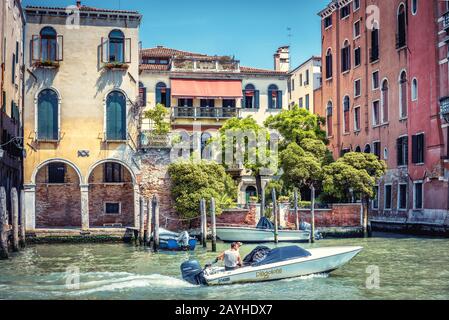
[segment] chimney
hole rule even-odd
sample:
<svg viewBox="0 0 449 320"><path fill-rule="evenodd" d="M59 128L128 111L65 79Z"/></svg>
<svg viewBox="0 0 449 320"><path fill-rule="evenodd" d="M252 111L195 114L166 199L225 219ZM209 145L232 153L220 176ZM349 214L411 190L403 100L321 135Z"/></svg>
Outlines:
<svg viewBox="0 0 449 320"><path fill-rule="evenodd" d="M290 68L290 61L289 46L280 46L274 55L274 67L275 71L289 72Z"/></svg>
<svg viewBox="0 0 449 320"><path fill-rule="evenodd" d="M81 8L81 1L76 1L76 6L79 8Z"/></svg>

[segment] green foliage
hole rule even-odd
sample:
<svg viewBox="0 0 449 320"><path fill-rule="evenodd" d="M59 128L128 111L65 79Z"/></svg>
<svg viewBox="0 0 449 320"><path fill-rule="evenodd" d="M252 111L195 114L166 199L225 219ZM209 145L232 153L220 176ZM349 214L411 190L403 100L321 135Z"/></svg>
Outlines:
<svg viewBox="0 0 449 320"><path fill-rule="evenodd" d="M154 128L153 133L157 135L162 135L166 134L170 132L170 123L164 120L166 119L166 118L169 114L169 112L165 106L161 104L157 104L155 108L147 111L145 112L144 117L151 120L154 124Z"/></svg>
<svg viewBox="0 0 449 320"><path fill-rule="evenodd" d="M214 196L216 203L216 211L217 215L221 214L223 209L232 207L237 196L237 187L231 177L227 174L222 166L213 162L205 162L195 163L188 161L174 163L170 165L168 170L172 183L172 193L175 200L175 207L179 215L183 218L191 218L199 216L199 208L200 200L204 198L207 202Z"/></svg>
<svg viewBox="0 0 449 320"><path fill-rule="evenodd" d="M323 188L326 193L339 199L348 199L352 191L355 196L363 199L374 197L374 187L378 178L385 174L387 167L384 161L378 160L376 156L372 154L350 152L340 159L324 168Z"/></svg>

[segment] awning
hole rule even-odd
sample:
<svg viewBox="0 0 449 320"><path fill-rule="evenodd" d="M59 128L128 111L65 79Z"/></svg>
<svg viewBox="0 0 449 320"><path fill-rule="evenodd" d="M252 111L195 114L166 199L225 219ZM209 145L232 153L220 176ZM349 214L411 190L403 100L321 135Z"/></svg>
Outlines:
<svg viewBox="0 0 449 320"><path fill-rule="evenodd" d="M207 80L185 79L171 79L171 93L173 97L184 98L202 98L233 99L242 98L242 83L238 80Z"/></svg>

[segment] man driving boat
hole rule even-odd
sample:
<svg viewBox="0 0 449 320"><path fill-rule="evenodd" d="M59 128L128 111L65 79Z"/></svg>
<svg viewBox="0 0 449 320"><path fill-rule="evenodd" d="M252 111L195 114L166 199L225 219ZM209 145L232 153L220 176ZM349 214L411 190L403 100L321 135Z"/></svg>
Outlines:
<svg viewBox="0 0 449 320"><path fill-rule="evenodd" d="M228 249L216 258L215 262L222 261L224 261L226 271L231 271L243 266L241 265L243 265L241 257L239 251L240 248L243 244L240 242L233 242L229 251Z"/></svg>

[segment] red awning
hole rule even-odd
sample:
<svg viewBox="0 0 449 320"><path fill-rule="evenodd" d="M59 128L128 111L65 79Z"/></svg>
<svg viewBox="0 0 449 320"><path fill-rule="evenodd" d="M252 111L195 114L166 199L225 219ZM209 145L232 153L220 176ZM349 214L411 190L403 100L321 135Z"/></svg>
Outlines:
<svg viewBox="0 0 449 320"><path fill-rule="evenodd" d="M171 93L173 97L190 98L235 98L233 99L242 98L242 83L238 80L207 80L185 79L171 79Z"/></svg>

